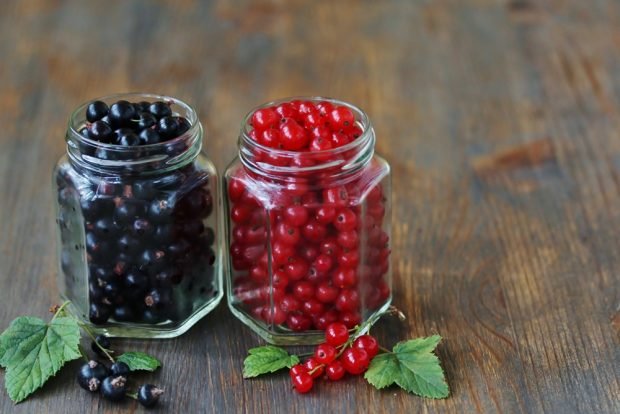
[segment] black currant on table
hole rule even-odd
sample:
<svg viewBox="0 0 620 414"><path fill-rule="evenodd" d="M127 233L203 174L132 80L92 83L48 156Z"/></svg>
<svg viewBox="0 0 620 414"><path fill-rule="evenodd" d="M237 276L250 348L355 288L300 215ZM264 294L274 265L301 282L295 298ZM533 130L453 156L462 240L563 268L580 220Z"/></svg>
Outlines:
<svg viewBox="0 0 620 414"><path fill-rule="evenodd" d="M164 392L163 389L151 384L144 384L139 387L138 392L138 402L145 407L149 408L154 406L158 401L160 397Z"/></svg>
<svg viewBox="0 0 620 414"><path fill-rule="evenodd" d="M94 360L90 360L89 362L81 366L78 372L77 381L80 387L92 392L98 391L102 382L109 374L108 369L102 364Z"/></svg>
<svg viewBox="0 0 620 414"><path fill-rule="evenodd" d="M127 390L127 377L120 375L115 376L109 376L103 379L100 388L103 397L111 401L119 401L125 398Z"/></svg>
<svg viewBox="0 0 620 414"><path fill-rule="evenodd" d="M119 376L119 375L127 377L130 371L129 367L126 363L117 361L110 366L110 370L111 374L115 376Z"/></svg>

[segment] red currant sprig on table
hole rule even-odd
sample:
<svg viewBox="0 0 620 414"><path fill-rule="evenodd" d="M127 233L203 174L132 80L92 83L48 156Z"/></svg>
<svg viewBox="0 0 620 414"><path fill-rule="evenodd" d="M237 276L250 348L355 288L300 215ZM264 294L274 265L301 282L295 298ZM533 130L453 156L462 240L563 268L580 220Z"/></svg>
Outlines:
<svg viewBox="0 0 620 414"><path fill-rule="evenodd" d="M343 323L335 322L327 326L325 333L325 342L318 345L314 351L314 355L301 364L294 365L290 370L290 374L293 386L298 393L307 393L312 389L314 379L319 378L324 372L329 380L337 381L343 378L347 372L352 375L360 375L366 371L372 359L379 351L379 345L375 338L368 334L360 336L354 339L350 337L348 329Z"/></svg>

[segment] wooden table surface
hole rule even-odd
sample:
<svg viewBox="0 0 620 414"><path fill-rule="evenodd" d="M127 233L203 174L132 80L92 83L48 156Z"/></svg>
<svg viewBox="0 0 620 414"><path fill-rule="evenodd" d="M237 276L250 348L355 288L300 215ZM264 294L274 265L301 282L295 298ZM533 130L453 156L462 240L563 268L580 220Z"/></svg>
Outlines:
<svg viewBox="0 0 620 414"><path fill-rule="evenodd" d="M250 381L241 379L241 366L247 349L262 342L231 315L224 303L186 334L174 340L120 342L120 348L146 350L160 357L164 366L157 374L143 376L167 389L159 412L289 412L447 412L620 413L620 3L612 0L522 0L264 1L131 1L27 0L0 2L0 324L4 329L15 316L28 314L45 317L49 305L58 301L50 176L53 164L63 153L65 124L72 109L85 100L118 91L151 91L179 97L195 105L208 129L205 148L221 172L235 153L239 121L251 107L274 98L295 95L327 95L356 103L369 113L378 135L377 149L393 165L393 260L395 304L409 316L407 322L382 321L376 331L384 343L436 333L445 337L438 350L453 395L446 400L425 400L394 389L378 392L358 377L335 384L320 383L310 395L295 395L285 373ZM3 391L0 395L0 413L72 413L141 411L135 402L113 405L76 387L74 363L33 397L15 407Z"/></svg>

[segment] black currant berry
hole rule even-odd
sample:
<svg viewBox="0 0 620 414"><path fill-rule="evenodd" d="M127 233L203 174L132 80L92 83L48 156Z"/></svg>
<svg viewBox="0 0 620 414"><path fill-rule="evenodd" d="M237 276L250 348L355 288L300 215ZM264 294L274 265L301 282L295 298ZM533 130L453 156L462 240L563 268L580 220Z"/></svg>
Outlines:
<svg viewBox="0 0 620 414"><path fill-rule="evenodd" d="M126 305L122 305L114 308L113 318L117 321L121 322L125 322L135 320L135 315L133 310L130 306Z"/></svg>
<svg viewBox="0 0 620 414"><path fill-rule="evenodd" d="M156 193L156 189L155 186L151 180L144 180L142 181L136 181L132 186L132 192L134 197L145 200L151 200Z"/></svg>
<svg viewBox="0 0 620 414"><path fill-rule="evenodd" d="M126 128L120 128L114 131L115 137L115 144L119 145L128 146L136 146L140 144L140 139L133 130Z"/></svg>
<svg viewBox="0 0 620 414"><path fill-rule="evenodd" d="M111 143L112 139L113 139L114 135L110 126L106 123L102 121L97 121L92 123L88 129L88 138L104 143Z"/></svg>
<svg viewBox="0 0 620 414"><path fill-rule="evenodd" d="M110 376L105 378L101 384L101 390L103 397L111 401L120 401L125 397L127 389L127 379L123 376Z"/></svg>
<svg viewBox="0 0 620 414"><path fill-rule="evenodd" d="M134 238L128 235L124 235L119 238L117 245L120 253L125 253L129 255L132 255L138 252L141 246L140 242Z"/></svg>
<svg viewBox="0 0 620 414"><path fill-rule="evenodd" d="M132 224L134 220L144 214L144 203L140 201L136 200L127 200L121 199L117 204L114 214L114 220L119 224L123 226Z"/></svg>
<svg viewBox="0 0 620 414"><path fill-rule="evenodd" d="M109 108L107 104L101 101L92 101L88 106L86 110L86 119L90 122L94 122L100 120L108 114Z"/></svg>
<svg viewBox="0 0 620 414"><path fill-rule="evenodd" d="M157 122L157 120L154 115L148 112L141 112L138 116L137 123L137 127L140 131L141 130L153 127Z"/></svg>
<svg viewBox="0 0 620 414"><path fill-rule="evenodd" d="M89 320L94 324L100 325L106 323L110 317L111 313L109 306L99 303L91 303L89 311Z"/></svg>
<svg viewBox="0 0 620 414"><path fill-rule="evenodd" d="M131 270L126 276L124 280L127 292L131 296L136 296L142 294L147 289L148 285L148 277L143 273L137 270Z"/></svg>
<svg viewBox="0 0 620 414"><path fill-rule="evenodd" d="M78 384L83 388L89 391L93 392L97 391L100 387L101 383L108 375L108 371L106 367L98 362L93 360L92 360L80 367L77 377Z"/></svg>
<svg viewBox="0 0 620 414"><path fill-rule="evenodd" d="M167 139L171 139L177 137L179 134L179 128L180 126L178 117L171 116L167 116L162 118L158 121L158 130L160 135Z"/></svg>
<svg viewBox="0 0 620 414"><path fill-rule="evenodd" d="M140 144L143 145L147 145L156 144L162 141L160 134L156 131L152 129L148 128L143 130L139 133Z"/></svg>
<svg viewBox="0 0 620 414"><path fill-rule="evenodd" d="M161 101L157 101L152 103L149 107L149 112L157 118L161 118L166 116L170 116L172 113L170 106L170 105L164 102Z"/></svg>
<svg viewBox="0 0 620 414"><path fill-rule="evenodd" d="M153 200L149 205L148 217L155 223L164 223L168 222L173 212L173 205L170 201L163 199L165 200Z"/></svg>
<svg viewBox="0 0 620 414"><path fill-rule="evenodd" d="M151 236L154 230L153 226L148 220L144 219L138 219L134 221L134 222L131 228L132 233L135 237L142 238L147 238Z"/></svg>
<svg viewBox="0 0 620 414"><path fill-rule="evenodd" d="M127 377L130 371L129 367L126 363L122 362L114 362L110 367L110 371L112 376L117 376L121 375Z"/></svg>
<svg viewBox="0 0 620 414"><path fill-rule="evenodd" d="M138 392L138 401L145 407L153 407L158 401L160 397L164 392L163 389L151 384L144 384L139 387Z"/></svg>
<svg viewBox="0 0 620 414"><path fill-rule="evenodd" d="M91 348L94 352L103 357L105 357L105 355L103 351L102 351L100 347L104 348L107 350L109 350L111 346L110 339L106 336L101 334L96 336L95 340L91 344ZM99 344L99 346L96 345Z"/></svg>
<svg viewBox="0 0 620 414"><path fill-rule="evenodd" d="M131 121L136 115L135 107L130 103L124 100L119 100L111 106L109 112L108 116L112 125L115 126L122 127L131 126Z"/></svg>

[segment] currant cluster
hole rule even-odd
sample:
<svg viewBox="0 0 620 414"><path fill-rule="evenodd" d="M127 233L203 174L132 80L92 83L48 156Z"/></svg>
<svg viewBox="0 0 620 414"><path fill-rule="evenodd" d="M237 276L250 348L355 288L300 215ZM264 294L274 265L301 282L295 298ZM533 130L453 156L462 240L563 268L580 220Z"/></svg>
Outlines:
<svg viewBox="0 0 620 414"><path fill-rule="evenodd" d="M91 392L100 392L103 397L111 401L120 401L129 396L136 398L144 407L152 407L158 402L159 398L163 393L163 389L151 384L144 384L139 387L136 395L129 393L128 384L130 369L128 365L122 362L114 362L108 367L102 363L95 360L91 360L81 366L78 372L77 379L78 384L84 389ZM100 355L105 356L103 349L109 350L110 346L110 342L107 337L100 335L93 341L92 348Z"/></svg>
<svg viewBox="0 0 620 414"><path fill-rule="evenodd" d="M125 100L120 100L109 106L103 101L93 101L87 106L86 115L87 125L79 131L84 136L93 140L104 143L126 146L134 146L155 144L173 139L187 132L191 126L190 122L184 117L173 114L170 102L155 101L151 103L146 101L131 103Z"/></svg>
<svg viewBox="0 0 620 414"><path fill-rule="evenodd" d="M290 376L295 390L300 393L307 393L312 389L314 380L324 375L330 381L337 381L343 378L347 373L351 375L360 375L366 371L372 359L379 351L379 345L375 338L369 335L362 335L351 341L348 328L342 323L330 323L325 330L325 342L320 344L316 348L313 356L307 359L304 363L293 366L290 370Z"/></svg>
<svg viewBox="0 0 620 414"><path fill-rule="evenodd" d="M254 111L249 135L261 145L253 154L253 162L279 166L300 167L298 171L289 169L285 184L242 168L227 177L230 221L230 260L235 273L233 284L236 298L254 318L298 332L314 329L323 330L331 323L338 321L351 328L359 324L367 311L378 309L390 299L390 287L384 277L389 269L389 237L384 229L385 201L382 184L373 180L373 164L344 181L322 168L313 171L302 167L317 166L346 155L332 154L330 150L346 146L360 137L363 132L350 108L326 102L292 101ZM295 151L284 155L278 150ZM275 151L265 151L263 147L270 147Z"/></svg>

